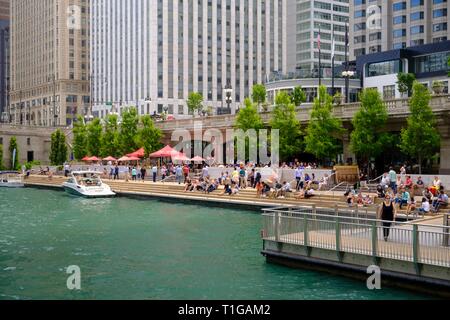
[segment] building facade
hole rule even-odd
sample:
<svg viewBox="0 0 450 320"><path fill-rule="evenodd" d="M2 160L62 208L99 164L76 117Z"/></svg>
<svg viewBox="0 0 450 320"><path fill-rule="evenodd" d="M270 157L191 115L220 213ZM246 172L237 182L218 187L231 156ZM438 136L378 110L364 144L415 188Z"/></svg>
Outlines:
<svg viewBox="0 0 450 320"><path fill-rule="evenodd" d="M10 112L11 122L15 124L47 126L58 125L62 126L71 125L77 114L83 114L89 107L89 18L89 0L13 0L11 4L11 97Z"/></svg>
<svg viewBox="0 0 450 320"><path fill-rule="evenodd" d="M320 31L320 39L322 74L323 77L331 77L332 51L333 42L332 39L334 36L335 64L340 66L345 60L345 39L346 27L349 21L349 0L316 1L302 0L290 0L288 3L287 23L288 33L288 43L287 47L288 67L288 72L295 72L302 77L318 77L319 69L319 56L318 39Z"/></svg>
<svg viewBox="0 0 450 320"><path fill-rule="evenodd" d="M9 103L9 82L10 48L10 29L9 25L10 21L9 16L9 0L5 1L0 1L0 122L4 123L9 121L7 112Z"/></svg>
<svg viewBox="0 0 450 320"><path fill-rule="evenodd" d="M92 70L94 114L102 118L112 111L119 112L123 107L137 106L140 114L152 114L166 112L180 118L188 115L186 100L190 92L198 92L203 95L205 108L212 108L213 113L233 113L241 102L250 95L253 84L263 83L273 71L285 72L287 68L286 51L286 30L287 0L164 0L150 1L93 0L92 4L91 27L91 62Z"/></svg>
<svg viewBox="0 0 450 320"><path fill-rule="evenodd" d="M449 80L448 73L450 69L447 62L450 57L450 41L446 41L403 49L399 49L361 56L357 58L357 68L359 72L363 77L363 82L364 88L377 88L385 100L403 97L398 89L397 78L398 73L402 72L415 74L418 81L437 93L445 94L449 94ZM441 85L436 86L437 83Z"/></svg>
<svg viewBox="0 0 450 320"><path fill-rule="evenodd" d="M450 9L450 2L446 0L367 0L351 0L352 4L350 7L350 23L351 27L350 31L351 47L351 59L368 54L439 42L450 39L450 31L448 28L448 12Z"/></svg>

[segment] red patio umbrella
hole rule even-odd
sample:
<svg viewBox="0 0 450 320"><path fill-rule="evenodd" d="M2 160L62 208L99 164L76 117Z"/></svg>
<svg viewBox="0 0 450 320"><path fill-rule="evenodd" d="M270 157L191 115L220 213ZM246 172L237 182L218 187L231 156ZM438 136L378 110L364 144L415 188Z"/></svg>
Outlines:
<svg viewBox="0 0 450 320"><path fill-rule="evenodd" d="M87 161L93 161L94 162L103 160L95 156L92 157L88 159L90 160Z"/></svg>
<svg viewBox="0 0 450 320"><path fill-rule="evenodd" d="M111 156L108 157L103 159L103 161L117 161L117 159Z"/></svg>
<svg viewBox="0 0 450 320"><path fill-rule="evenodd" d="M81 160L85 162L90 161L90 157L87 156L83 158L83 159Z"/></svg>
<svg viewBox="0 0 450 320"><path fill-rule="evenodd" d="M126 155L129 157L133 157L142 158L145 156L145 149L143 148L140 149L132 153Z"/></svg>
<svg viewBox="0 0 450 320"><path fill-rule="evenodd" d="M157 158L172 157L173 153L177 151L168 145L167 146L160 150L156 152L151 154L150 157L153 158Z"/></svg>
<svg viewBox="0 0 450 320"><path fill-rule="evenodd" d="M125 156L123 157L119 159L118 158L118 162L122 162L131 161L129 157Z"/></svg>
<svg viewBox="0 0 450 320"><path fill-rule="evenodd" d="M171 157L175 161L182 161L180 162L190 161L190 157L189 159L184 153L180 152L179 153Z"/></svg>
<svg viewBox="0 0 450 320"><path fill-rule="evenodd" d="M140 158L138 157L128 157L129 160L127 161L140 161Z"/></svg>

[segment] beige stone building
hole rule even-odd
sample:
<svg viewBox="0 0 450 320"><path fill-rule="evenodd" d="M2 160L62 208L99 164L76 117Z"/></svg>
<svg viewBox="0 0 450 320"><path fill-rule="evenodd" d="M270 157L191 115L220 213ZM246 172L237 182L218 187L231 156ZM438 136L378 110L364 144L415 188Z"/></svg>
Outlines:
<svg viewBox="0 0 450 320"><path fill-rule="evenodd" d="M9 11L10 1L8 0L0 0L0 20L9 20Z"/></svg>
<svg viewBox="0 0 450 320"><path fill-rule="evenodd" d="M16 124L44 126L50 126L54 125L65 126L71 125L75 116L85 114L89 108L89 0L13 0L11 4L11 98L10 112L11 123Z"/></svg>

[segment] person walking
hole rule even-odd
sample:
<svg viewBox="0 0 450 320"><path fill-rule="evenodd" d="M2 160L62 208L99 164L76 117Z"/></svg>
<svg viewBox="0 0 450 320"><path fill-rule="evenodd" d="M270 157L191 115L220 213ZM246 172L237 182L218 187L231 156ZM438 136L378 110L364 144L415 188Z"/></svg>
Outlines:
<svg viewBox="0 0 450 320"><path fill-rule="evenodd" d="M132 172L132 181L137 181L137 172L138 174L136 167L133 167Z"/></svg>
<svg viewBox="0 0 450 320"><path fill-rule="evenodd" d="M141 170L141 176L142 182L145 182L145 179L147 171L145 166L142 166L140 172Z"/></svg>
<svg viewBox="0 0 450 320"><path fill-rule="evenodd" d="M296 187L296 191L300 191L298 190L303 189L303 184L302 180L303 176L303 171L304 171L301 166L298 166L296 170L295 171L295 177L297 182Z"/></svg>
<svg viewBox="0 0 450 320"><path fill-rule="evenodd" d="M153 183L156 183L157 176L158 170L158 168L156 164L152 167L153 181Z"/></svg>
<svg viewBox="0 0 450 320"><path fill-rule="evenodd" d="M119 180L119 168L117 164L116 165L114 169L114 180Z"/></svg>
<svg viewBox="0 0 450 320"><path fill-rule="evenodd" d="M393 203L389 194L387 194L383 202L381 209L381 220L383 220L382 224L383 226L383 232L384 240L387 242L390 234L390 229L395 219L396 213L395 207Z"/></svg>
<svg viewBox="0 0 450 320"><path fill-rule="evenodd" d="M389 176L390 183L390 187L394 193L395 195L397 192L397 175L393 167L390 167L390 170L388 174Z"/></svg>
<svg viewBox="0 0 450 320"><path fill-rule="evenodd" d="M185 180L184 182L185 184L188 180L189 176L189 167L186 165L183 170L179 164L176 168L175 172L176 176L176 182L177 180L178 184L181 184L181 182L183 175L183 171L184 173ZM187 167L187 172L186 170Z"/></svg>

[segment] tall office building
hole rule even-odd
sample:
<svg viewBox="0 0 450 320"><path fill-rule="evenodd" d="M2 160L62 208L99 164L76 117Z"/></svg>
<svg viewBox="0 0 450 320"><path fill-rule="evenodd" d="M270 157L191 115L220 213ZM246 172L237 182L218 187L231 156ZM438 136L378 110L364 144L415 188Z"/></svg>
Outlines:
<svg viewBox="0 0 450 320"><path fill-rule="evenodd" d="M350 36L352 49L351 54L352 59L367 54L444 41L450 38L450 31L448 28L448 12L450 8L450 1L444 0L406 0L402 1L394 0L352 0L350 15L351 32Z"/></svg>
<svg viewBox="0 0 450 320"><path fill-rule="evenodd" d="M300 76L307 77L318 77L319 61L318 38L320 30L322 73L324 77L331 77L332 49L332 38L334 34L335 46L335 64L342 64L345 60L345 39L346 25L349 21L349 0L312 1L308 0L290 0L288 3L287 29L288 27L288 71L295 72Z"/></svg>
<svg viewBox="0 0 450 320"><path fill-rule="evenodd" d="M11 121L16 124L27 124L47 126L58 125L70 125L77 114L83 114L83 110L89 107L89 40L88 36L89 28L89 0L12 0L11 5Z"/></svg>
<svg viewBox="0 0 450 320"><path fill-rule="evenodd" d="M137 106L140 114L152 114L166 111L179 117L188 116L188 110L185 102L190 92L198 92L203 95L205 107L210 107L217 113L233 112L238 104L250 95L253 84L263 83L272 71L286 71L286 30L287 0L159 0L151 1L93 0L91 16L91 66L92 70L94 113L102 118L112 110L117 111L126 106ZM228 110L226 91L232 102Z"/></svg>
<svg viewBox="0 0 450 320"><path fill-rule="evenodd" d="M10 43L9 18L9 0L5 1L0 1L0 122L7 122L9 121L7 112L9 103L9 67L10 51L9 47Z"/></svg>

